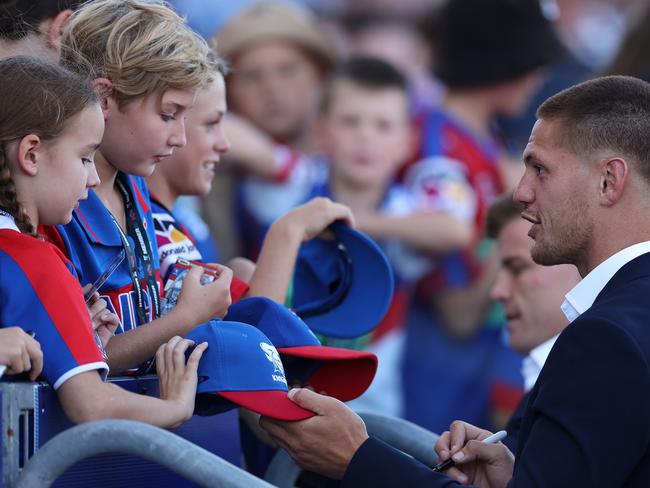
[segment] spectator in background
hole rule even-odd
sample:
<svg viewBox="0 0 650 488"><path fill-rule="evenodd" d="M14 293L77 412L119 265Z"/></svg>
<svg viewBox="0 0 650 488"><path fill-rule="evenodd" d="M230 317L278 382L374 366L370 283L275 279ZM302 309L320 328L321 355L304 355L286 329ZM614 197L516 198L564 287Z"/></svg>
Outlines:
<svg viewBox="0 0 650 488"><path fill-rule="evenodd" d="M605 74L634 76L642 79L646 81L650 81L650 57L647 55L650 48L650 7L646 6L645 11L632 23L621 44L619 51L613 60L610 66L605 70Z"/></svg>
<svg viewBox="0 0 650 488"><path fill-rule="evenodd" d="M238 191L237 202L237 224L221 232L215 221L230 222L228 195L221 184L206 203L206 214L219 242L224 234L231 234L238 224L247 257L256 258L266 229L276 218L290 210L297 194L289 194L286 179L298 159L313 153L312 126L317 113L323 79L332 63L332 58L326 41L319 31L316 21L307 10L286 4L266 2L254 5L233 18L218 33L216 38L218 53L231 63L231 73L227 80L228 103L231 109L243 119L238 122L247 129L246 133L272 144L271 157L266 167L245 167L250 160L246 152L252 144L247 138L239 137L240 133L226 127L226 132L232 144L231 160L235 160L254 174L263 175L264 179L244 178ZM309 175L295 175L290 187L302 196L307 195ZM256 130L245 125L250 123Z"/></svg>
<svg viewBox="0 0 650 488"><path fill-rule="evenodd" d="M429 303L429 310L416 306L411 316L403 374L406 398L406 418L435 431L443 430L454 418L471 418L480 425L501 424L512 412L520 397L519 359L512 355L501 337L502 314L488 316L490 306L489 291L497 265L491 244L484 239L484 221L488 203L507 188L500 161L502 150L491 129L497 115L517 113L525 108L542 79L541 68L553 61L559 45L551 24L542 14L538 0L507 1L452 0L441 10L436 72L448 89L440 108L432 111L422 119L420 154L422 159L406 170L405 183L410 190L436 207L446 204L449 212L474 226L474 243L463 251L445 258L421 286L423 298Z"/></svg>
<svg viewBox="0 0 650 488"><path fill-rule="evenodd" d="M369 13L371 14L350 16L343 19L348 35L348 47L350 55L370 56L385 60L400 70L408 79L411 98L412 112L417 115L419 111L437 106L443 94L442 85L432 77L432 67L434 43L424 31L415 19L403 16ZM427 16L427 28L433 29L435 24L433 16Z"/></svg>
<svg viewBox="0 0 650 488"><path fill-rule="evenodd" d="M551 266L543 266L535 263L530 254L535 242L527 235L532 225L521 218L522 207L513 201L512 194L508 193L493 202L487 213L487 233L490 238L496 239L500 265L491 293L493 299L503 304L508 325L510 347L521 354L526 355L522 366L525 394L507 426L508 436L503 442L515 453L522 419L530 392L536 381L556 339L569 322L560 307L566 293L581 280L575 266L566 264Z"/></svg>
<svg viewBox="0 0 650 488"><path fill-rule="evenodd" d="M404 163L409 153L410 129L410 116L407 80L396 68L378 59L357 56L335 67L324 92L321 116L317 125L318 139L323 150L321 179L313 181L311 196L325 196L347 205L353 210L358 228L376 240L386 253L395 273L396 283L393 301L385 318L372 334L368 348L379 356L379 368L370 390L354 403L354 408L399 416L403 414L402 395L399 371L403 351L405 318L412 296L413 285L421 275L435 266L435 256L467 245L471 236L471 226L444 212L424 206L395 181L395 174ZM331 345L341 345L335 339Z"/></svg>

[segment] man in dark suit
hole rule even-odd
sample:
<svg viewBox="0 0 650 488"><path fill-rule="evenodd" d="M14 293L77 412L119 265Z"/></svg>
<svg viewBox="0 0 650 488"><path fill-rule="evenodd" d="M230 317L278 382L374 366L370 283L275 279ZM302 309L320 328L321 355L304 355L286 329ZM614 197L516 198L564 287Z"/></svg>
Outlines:
<svg viewBox="0 0 650 488"><path fill-rule="evenodd" d="M536 123L524 153L525 172L515 192L515 199L525 206L521 216L533 224L528 234L535 242L531 254L537 264L574 264L584 279L566 295L562 308L571 323L559 336L531 393L524 416L515 457L503 444L480 443L489 433L458 420L440 439L435 448L442 460L452 457L457 465L443 474L435 473L413 459L368 436L362 421L342 404L307 390L294 390L291 396L297 403L318 413L317 417L293 424L262 420L261 425L305 467L342 480L343 486L456 486L458 481L484 487L529 486L649 487L650 483L650 206L650 84L634 78L604 77L578 84L546 100L538 110Z"/></svg>

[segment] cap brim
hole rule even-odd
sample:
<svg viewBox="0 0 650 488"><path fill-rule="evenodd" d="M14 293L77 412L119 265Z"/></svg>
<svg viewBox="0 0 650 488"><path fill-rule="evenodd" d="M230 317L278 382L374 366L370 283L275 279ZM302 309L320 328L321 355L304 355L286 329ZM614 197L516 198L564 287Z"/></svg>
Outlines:
<svg viewBox="0 0 650 488"><path fill-rule="evenodd" d="M279 390L267 390L265 391L238 391L218 392L219 395L234 403L267 417L285 421L294 421L303 420L316 415L315 413L299 406L288 398L287 392Z"/></svg>
<svg viewBox="0 0 650 488"><path fill-rule="evenodd" d="M338 338L353 338L361 336L373 330L381 321L387 312L393 296L394 279L391 267L381 249L370 238L341 222L336 222L329 227L335 233L337 240L344 245L353 266L352 280L345 299L337 306L322 314L303 318L312 330L323 335Z"/></svg>
<svg viewBox="0 0 650 488"><path fill-rule="evenodd" d="M313 387L315 391L324 393L343 401L348 401L358 397L367 390L375 376L378 362L377 357L373 353L325 346L298 346L294 347L278 348L278 352L284 355L318 360L322 362L321 366L308 380L309 385Z"/></svg>

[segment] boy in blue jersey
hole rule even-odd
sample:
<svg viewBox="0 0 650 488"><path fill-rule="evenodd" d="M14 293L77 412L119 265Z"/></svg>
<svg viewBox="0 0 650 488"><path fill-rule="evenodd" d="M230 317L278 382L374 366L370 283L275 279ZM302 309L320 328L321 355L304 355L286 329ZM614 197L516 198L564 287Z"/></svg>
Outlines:
<svg viewBox="0 0 650 488"><path fill-rule="evenodd" d="M231 271L223 266L216 281L204 286L200 284L200 270L193 270L186 279L177 307L168 316L160 317L160 278L156 244L148 190L142 177L150 175L156 164L185 144L184 115L194 101L196 92L209 78L207 46L173 11L159 3L133 0L98 0L86 4L74 14L66 28L62 41L62 63L86 77L100 95L106 130L96 156L96 164L101 181L77 209L70 224L58 227L50 236L73 262L81 282L93 282L117 253L126 250L127 258L100 289L100 294L121 320L115 336L108 345L107 351L112 370L117 373L137 366L152 357L159 345L175 335L184 335L197 325L224 314L230 302ZM145 323L153 326L140 328Z"/></svg>

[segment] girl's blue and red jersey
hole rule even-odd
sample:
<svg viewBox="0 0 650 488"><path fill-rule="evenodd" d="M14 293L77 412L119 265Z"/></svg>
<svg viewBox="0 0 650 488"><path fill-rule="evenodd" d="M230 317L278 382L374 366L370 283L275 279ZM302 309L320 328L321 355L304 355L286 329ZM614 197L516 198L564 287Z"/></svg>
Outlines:
<svg viewBox="0 0 650 488"><path fill-rule="evenodd" d="M0 324L5 327L18 326L27 331L33 332L43 351L44 361L42 376L56 389L68 379L83 372L99 370L105 375L109 370L94 340L89 313L85 305L81 288L68 261L55 246L19 232L12 220L6 216L0 216Z"/></svg>

